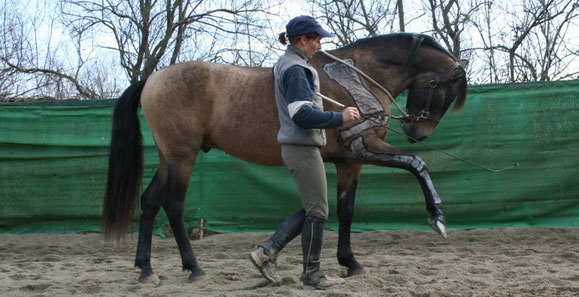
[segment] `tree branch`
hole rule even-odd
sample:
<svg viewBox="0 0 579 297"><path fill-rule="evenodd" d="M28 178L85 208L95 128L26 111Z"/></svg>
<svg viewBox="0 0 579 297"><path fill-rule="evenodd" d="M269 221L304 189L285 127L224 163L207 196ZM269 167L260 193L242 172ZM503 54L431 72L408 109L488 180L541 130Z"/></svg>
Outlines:
<svg viewBox="0 0 579 297"><path fill-rule="evenodd" d="M12 63L5 58L1 57L0 59L5 63L11 68L18 72L23 73L41 73L55 76L66 80L72 83L82 97L88 98L92 99L97 97L95 92L84 87L73 77L68 75L51 69L39 68L23 68L19 66Z"/></svg>

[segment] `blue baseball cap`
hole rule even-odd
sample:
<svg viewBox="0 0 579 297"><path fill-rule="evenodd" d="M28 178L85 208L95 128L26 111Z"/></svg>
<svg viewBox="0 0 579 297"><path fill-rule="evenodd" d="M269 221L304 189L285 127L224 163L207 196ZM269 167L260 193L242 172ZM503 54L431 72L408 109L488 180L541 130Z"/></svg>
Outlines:
<svg viewBox="0 0 579 297"><path fill-rule="evenodd" d="M316 33L323 37L334 37L333 35L324 29L322 27L313 17L309 16L299 16L293 18L286 26L286 33L289 39L291 38L306 34L312 33Z"/></svg>

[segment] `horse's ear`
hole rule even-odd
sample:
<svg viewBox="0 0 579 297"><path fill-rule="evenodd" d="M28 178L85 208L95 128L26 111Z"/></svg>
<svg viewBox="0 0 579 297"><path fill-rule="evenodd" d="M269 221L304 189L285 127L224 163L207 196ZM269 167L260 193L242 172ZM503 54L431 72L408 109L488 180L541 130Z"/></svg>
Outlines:
<svg viewBox="0 0 579 297"><path fill-rule="evenodd" d="M465 72L464 68L460 67L453 70L450 75L450 79L453 81L455 81L465 76Z"/></svg>
<svg viewBox="0 0 579 297"><path fill-rule="evenodd" d="M461 59L459 62L460 65L465 69L466 69L469 63L469 61L465 59Z"/></svg>

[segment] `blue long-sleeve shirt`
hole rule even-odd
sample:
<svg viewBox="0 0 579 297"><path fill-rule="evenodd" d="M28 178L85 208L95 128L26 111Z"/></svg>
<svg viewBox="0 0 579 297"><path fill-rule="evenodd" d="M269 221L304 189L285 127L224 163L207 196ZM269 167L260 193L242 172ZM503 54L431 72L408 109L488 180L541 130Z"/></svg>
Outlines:
<svg viewBox="0 0 579 297"><path fill-rule="evenodd" d="M319 110L313 107L312 100L316 95L314 91L314 84L312 74L310 71L298 65L294 65L287 69L283 78L285 90L285 96L288 106L289 114L293 121L299 126L306 129L316 128L320 129L337 127L343 124L342 114L338 112L324 111Z"/></svg>

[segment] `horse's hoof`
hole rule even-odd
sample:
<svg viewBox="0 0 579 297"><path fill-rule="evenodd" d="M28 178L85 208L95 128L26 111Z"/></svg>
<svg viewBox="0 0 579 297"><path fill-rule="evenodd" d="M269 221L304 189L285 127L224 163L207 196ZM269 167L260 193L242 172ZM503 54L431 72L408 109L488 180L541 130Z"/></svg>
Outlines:
<svg viewBox="0 0 579 297"><path fill-rule="evenodd" d="M205 279L206 275L206 274L201 268L197 268L199 269L196 269L189 275L188 280L190 282L194 282L199 281Z"/></svg>
<svg viewBox="0 0 579 297"><path fill-rule="evenodd" d="M359 265L354 267L350 267L348 268L347 277L348 277L365 274L366 271L365 270L363 266Z"/></svg>
<svg viewBox="0 0 579 297"><path fill-rule="evenodd" d="M428 219L428 222L431 227L440 235L444 238L447 238L446 227L444 221L437 219L432 216L431 215Z"/></svg>
<svg viewBox="0 0 579 297"><path fill-rule="evenodd" d="M162 282L161 281L155 274L151 274L149 275L140 275L138 279L139 282L142 283L149 283L154 285L158 285Z"/></svg>

